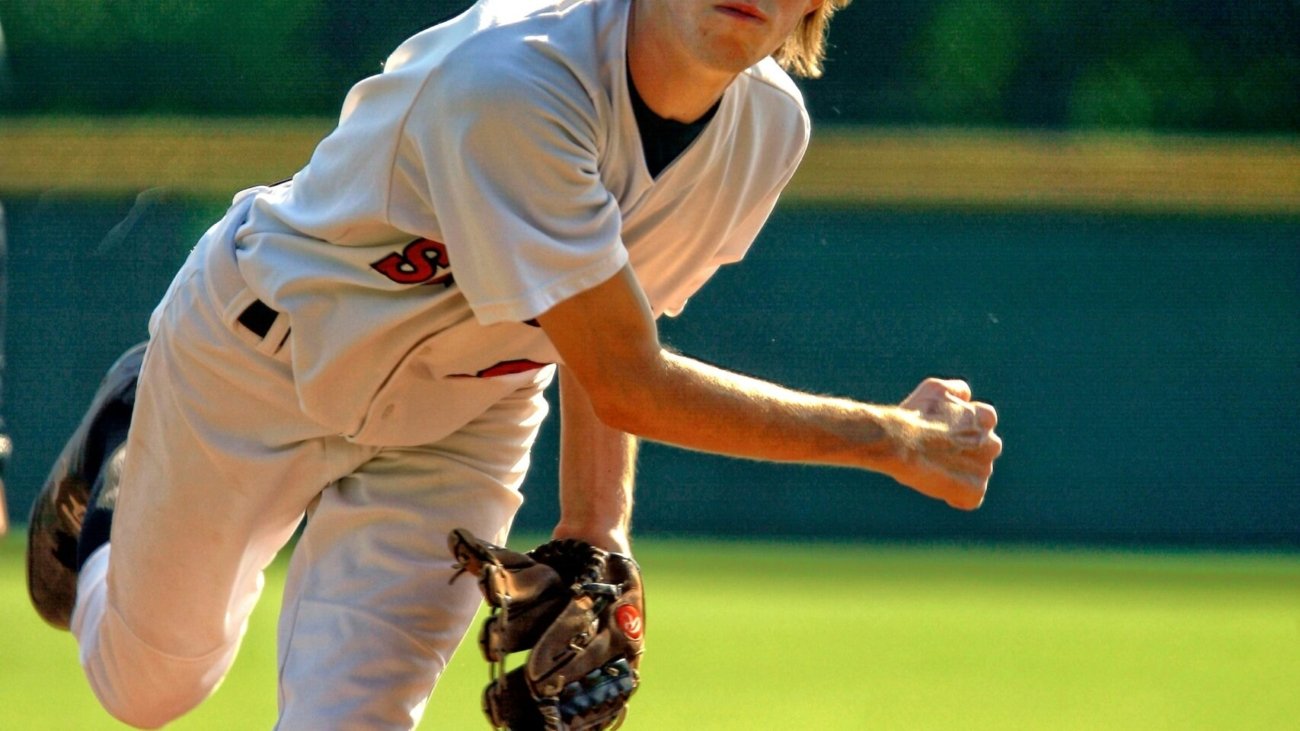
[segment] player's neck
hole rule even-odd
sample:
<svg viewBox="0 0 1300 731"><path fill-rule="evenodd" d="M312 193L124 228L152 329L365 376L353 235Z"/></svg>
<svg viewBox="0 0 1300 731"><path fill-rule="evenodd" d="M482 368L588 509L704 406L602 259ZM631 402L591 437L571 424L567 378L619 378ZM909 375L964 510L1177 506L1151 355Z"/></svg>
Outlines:
<svg viewBox="0 0 1300 731"><path fill-rule="evenodd" d="M663 118L687 123L694 122L712 109L735 77L735 73L708 68L689 55L675 36L678 31L662 13L644 12L644 2L633 2L628 32L628 60L631 77L643 101L656 114Z"/></svg>

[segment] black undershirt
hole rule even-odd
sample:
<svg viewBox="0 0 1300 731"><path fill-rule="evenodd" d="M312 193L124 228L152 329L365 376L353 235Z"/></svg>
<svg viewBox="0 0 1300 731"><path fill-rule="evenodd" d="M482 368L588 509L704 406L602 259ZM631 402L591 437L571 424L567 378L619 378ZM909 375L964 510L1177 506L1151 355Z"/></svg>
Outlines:
<svg viewBox="0 0 1300 731"><path fill-rule="evenodd" d="M629 71L628 84L632 105L640 134L647 167L651 177L655 177L684 151L702 132L717 110L720 102L694 122L684 123L660 117L646 105L635 88Z"/></svg>

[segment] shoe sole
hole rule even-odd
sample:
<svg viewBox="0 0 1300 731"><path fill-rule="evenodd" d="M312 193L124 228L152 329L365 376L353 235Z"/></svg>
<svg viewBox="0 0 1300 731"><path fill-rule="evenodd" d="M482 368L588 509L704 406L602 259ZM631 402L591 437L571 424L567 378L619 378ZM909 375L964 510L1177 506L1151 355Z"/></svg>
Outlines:
<svg viewBox="0 0 1300 731"><path fill-rule="evenodd" d="M108 405L121 399L136 386L146 344L141 343L126 351L109 369L99 387L84 418L60 454L32 507L29 521L27 555L27 586L32 603L38 614L49 624L60 629L68 629L76 596L77 572L76 559L77 547L91 487L85 476L85 462L87 441L98 418Z"/></svg>

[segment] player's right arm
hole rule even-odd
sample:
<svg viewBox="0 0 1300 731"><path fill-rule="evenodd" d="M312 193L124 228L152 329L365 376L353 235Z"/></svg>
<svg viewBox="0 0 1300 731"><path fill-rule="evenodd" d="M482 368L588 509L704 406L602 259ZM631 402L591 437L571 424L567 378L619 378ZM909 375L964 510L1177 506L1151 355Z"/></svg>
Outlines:
<svg viewBox="0 0 1300 731"><path fill-rule="evenodd" d="M599 418L612 428L652 440L701 451L754 459L857 467L883 473L909 487L963 510L980 506L1002 444L995 432L996 414L990 405L971 401L970 389L962 382L928 379L898 406L877 405L798 392L771 383L729 372L662 349L649 305L629 266L607 281L559 303L538 318L571 373L580 382Z"/></svg>

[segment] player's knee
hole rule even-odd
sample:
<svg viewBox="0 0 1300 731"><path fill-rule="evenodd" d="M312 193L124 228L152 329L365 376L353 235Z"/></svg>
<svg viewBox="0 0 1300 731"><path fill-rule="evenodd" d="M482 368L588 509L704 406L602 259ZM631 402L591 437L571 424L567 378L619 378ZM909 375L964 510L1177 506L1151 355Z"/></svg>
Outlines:
<svg viewBox="0 0 1300 731"><path fill-rule="evenodd" d="M169 657L153 650L141 651L144 643L126 642L107 651L83 656L83 664L90 686L104 710L123 723L140 729L156 729L175 721L202 703L217 687L228 663L205 656L197 661Z"/></svg>
<svg viewBox="0 0 1300 731"><path fill-rule="evenodd" d="M109 714L122 723L135 729L161 729L176 718L169 717L150 713L142 714L135 709L121 709L105 707Z"/></svg>
<svg viewBox="0 0 1300 731"><path fill-rule="evenodd" d="M201 703L208 693L189 688L141 687L126 689L119 687L108 689L91 682L97 697L105 711L122 723L137 729L159 729L175 721Z"/></svg>

